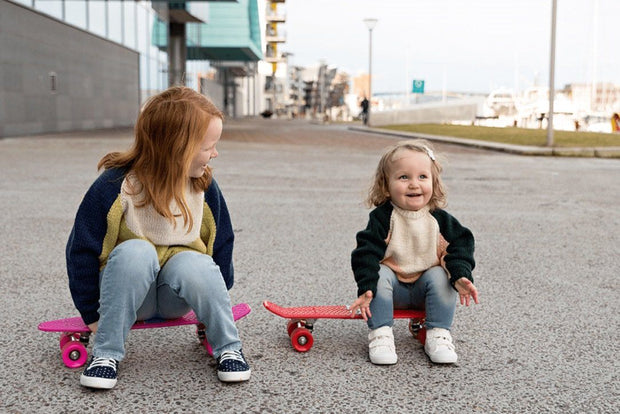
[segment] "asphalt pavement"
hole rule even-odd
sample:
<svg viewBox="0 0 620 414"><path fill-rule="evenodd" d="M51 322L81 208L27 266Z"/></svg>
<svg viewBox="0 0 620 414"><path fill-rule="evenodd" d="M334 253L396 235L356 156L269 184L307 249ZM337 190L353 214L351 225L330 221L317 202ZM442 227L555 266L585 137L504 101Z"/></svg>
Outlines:
<svg viewBox="0 0 620 414"><path fill-rule="evenodd" d="M448 187L448 210L475 233L477 266L474 275L482 303L457 309L453 333L460 361L452 366L434 366L408 331L406 321L396 321L394 330L399 361L395 366L372 366L367 355L367 328L361 321L321 320L315 324L313 349L303 354L292 349L286 331L286 322L262 308L264 299L283 305L350 304L357 292L350 268L350 253L355 244L355 233L365 226L369 210L361 202L383 148L400 137L354 131L342 125L316 125L301 120L249 119L226 121L214 173L227 200L236 233L234 302L248 302L253 312L237 323L253 375L248 383L224 384L217 380L214 361L198 343L192 326L132 331L127 344L127 356L120 366L118 385L111 391L93 391L79 386L80 369L67 369L61 361L57 335L36 330L41 321L77 315L70 297L65 269L64 248L80 198L97 175L96 164L106 152L126 149L131 143L131 130L96 131L0 139L0 207L3 215L0 249L0 352L3 370L0 376L0 412L5 413L352 413L448 412L453 413L618 413L620 402L619 324L620 159L518 155L438 142L435 151L445 157L443 178Z"/></svg>

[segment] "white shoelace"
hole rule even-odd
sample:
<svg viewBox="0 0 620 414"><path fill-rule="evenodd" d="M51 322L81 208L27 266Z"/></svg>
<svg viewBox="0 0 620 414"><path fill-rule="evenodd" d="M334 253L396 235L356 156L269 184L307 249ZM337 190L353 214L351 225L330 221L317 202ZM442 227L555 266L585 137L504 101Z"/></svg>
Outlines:
<svg viewBox="0 0 620 414"><path fill-rule="evenodd" d="M99 357L94 357L93 362L89 365L89 369L97 367L107 367L112 368L116 371L116 364L115 360L112 359Z"/></svg>
<svg viewBox="0 0 620 414"><path fill-rule="evenodd" d="M222 362L226 360L234 360L245 363L245 362L239 351L225 351L221 354L220 358L220 362Z"/></svg>

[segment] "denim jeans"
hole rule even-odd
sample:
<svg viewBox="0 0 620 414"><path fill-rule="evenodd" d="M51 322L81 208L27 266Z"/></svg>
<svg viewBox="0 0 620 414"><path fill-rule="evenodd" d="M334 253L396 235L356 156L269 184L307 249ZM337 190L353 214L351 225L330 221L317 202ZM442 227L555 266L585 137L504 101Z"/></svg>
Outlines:
<svg viewBox="0 0 620 414"><path fill-rule="evenodd" d="M155 317L170 319L179 317L193 309L197 317L206 327L207 338L216 358L225 350L241 350L241 344L232 314L230 297L218 266L210 256L192 251L183 251L170 258L161 269L154 246L147 241L135 239L123 242L114 248L109 257L106 265L100 274L100 295L99 320L93 348L93 356L122 360L125 354L125 343L129 330L136 320L143 320Z"/></svg>
<svg viewBox="0 0 620 414"><path fill-rule="evenodd" d="M372 316L368 321L369 329L375 329L385 326L393 326L393 309L424 309L426 313L425 325L427 329L438 328L450 329L452 324L456 306L457 293L450 284L445 270L439 266L432 267L423 273L418 280L412 283L404 283L399 281L395 273L388 267L380 264L379 279L377 287L377 292L370 305L370 309Z"/></svg>

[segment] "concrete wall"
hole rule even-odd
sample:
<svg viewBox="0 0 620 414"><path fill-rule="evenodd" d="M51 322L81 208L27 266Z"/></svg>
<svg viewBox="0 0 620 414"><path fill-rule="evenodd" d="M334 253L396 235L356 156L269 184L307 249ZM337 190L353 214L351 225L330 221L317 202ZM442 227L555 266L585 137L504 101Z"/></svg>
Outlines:
<svg viewBox="0 0 620 414"><path fill-rule="evenodd" d="M131 126L135 122L139 109L139 54L118 44L106 40L19 5L4 0L0 0L0 137L78 130Z"/></svg>
<svg viewBox="0 0 620 414"><path fill-rule="evenodd" d="M472 98L460 101L448 102L444 104L440 102L436 103L422 104L410 109L389 111L371 111L371 126L377 126L399 124L430 123L439 123L453 121L457 120L474 121L484 98Z"/></svg>

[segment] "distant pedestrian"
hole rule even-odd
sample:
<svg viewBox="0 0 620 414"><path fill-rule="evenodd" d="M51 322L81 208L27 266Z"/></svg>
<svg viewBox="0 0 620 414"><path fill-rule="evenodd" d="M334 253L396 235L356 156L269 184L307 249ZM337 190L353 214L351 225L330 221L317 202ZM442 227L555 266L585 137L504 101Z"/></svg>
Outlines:
<svg viewBox="0 0 620 414"><path fill-rule="evenodd" d="M612 126L612 132L620 132L620 114L616 113L615 112L612 116L611 120Z"/></svg>
<svg viewBox="0 0 620 414"><path fill-rule="evenodd" d="M364 125L367 125L368 121L368 117L369 107L370 103L366 97L364 97L360 104L361 110L361 114L362 120Z"/></svg>
<svg viewBox="0 0 620 414"><path fill-rule="evenodd" d="M216 147L221 135L223 115L206 97L187 87L172 87L148 100L137 118L134 144L127 152L111 152L104 156L97 166L105 170L86 193L78 210L66 250L69 284L74 303L84 321L95 335L92 356L79 380L85 387L109 389L116 385L118 367L125 354L125 341L134 322L155 317L170 319L181 317L192 309L206 328L207 339L217 360L217 373L220 381L231 382L249 380L250 369L243 355L237 329L234 323L228 290L234 285L232 256L234 236L227 206L208 164L211 159L219 156Z"/></svg>
<svg viewBox="0 0 620 414"><path fill-rule="evenodd" d="M469 306L471 299L478 304L478 292L473 284L472 271L475 265L473 234L442 208L446 206L446 191L440 176L442 168L430 144L424 140L402 141L390 148L382 155L366 203L374 208L370 213L367 227L356 234L357 246L353 251L351 261L359 296L350 307L352 312L360 311L371 330L369 334L369 357L373 364L395 364L397 360L392 329L394 309L424 309L426 313L426 334L425 351L434 363L456 363L457 357L450 332L456 307L457 295L462 304Z"/></svg>

